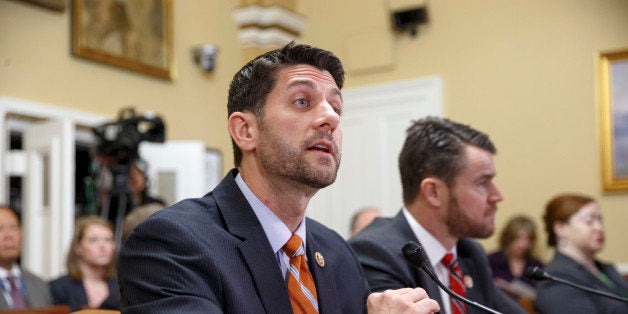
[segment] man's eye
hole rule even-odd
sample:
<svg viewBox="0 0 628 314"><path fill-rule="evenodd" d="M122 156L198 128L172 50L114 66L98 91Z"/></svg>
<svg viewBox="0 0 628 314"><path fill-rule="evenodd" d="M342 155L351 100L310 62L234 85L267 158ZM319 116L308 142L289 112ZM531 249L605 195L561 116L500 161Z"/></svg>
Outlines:
<svg viewBox="0 0 628 314"><path fill-rule="evenodd" d="M300 107L303 108L307 106L308 105L308 101L305 99L299 99L295 101L295 104Z"/></svg>

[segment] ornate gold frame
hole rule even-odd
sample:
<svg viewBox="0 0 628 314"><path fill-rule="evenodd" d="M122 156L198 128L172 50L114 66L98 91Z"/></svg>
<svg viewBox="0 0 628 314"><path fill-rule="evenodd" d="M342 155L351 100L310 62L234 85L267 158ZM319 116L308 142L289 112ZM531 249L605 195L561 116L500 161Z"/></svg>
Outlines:
<svg viewBox="0 0 628 314"><path fill-rule="evenodd" d="M628 191L628 170L624 168L628 165L628 157L620 161L616 160L617 151L628 154L628 109L628 85L619 84L618 81L623 80L624 83L628 83L628 49L625 50L601 53L599 57L599 88L601 133L601 149L602 183L605 191ZM621 119L619 115L620 109L624 112ZM617 99L618 93L624 96ZM622 85L622 90L616 87Z"/></svg>
<svg viewBox="0 0 628 314"><path fill-rule="evenodd" d="M66 4L66 0L21 0L27 2L47 8L52 10L59 11L61 12L65 10Z"/></svg>
<svg viewBox="0 0 628 314"><path fill-rule="evenodd" d="M172 19L172 0L161 0L157 2L162 6L150 11L144 5L132 6L140 3L133 0L122 2L112 0L108 1L72 0L72 50L74 54L80 57L124 68L145 74L169 80L173 78Z"/></svg>

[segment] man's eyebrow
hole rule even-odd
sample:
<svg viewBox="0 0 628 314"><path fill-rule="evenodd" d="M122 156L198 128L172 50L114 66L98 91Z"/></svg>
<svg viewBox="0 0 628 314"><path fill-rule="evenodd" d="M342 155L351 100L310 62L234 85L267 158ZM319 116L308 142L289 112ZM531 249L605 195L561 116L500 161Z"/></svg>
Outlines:
<svg viewBox="0 0 628 314"><path fill-rule="evenodd" d="M316 88L314 83L312 80L308 79L295 79L289 83L287 87L288 89L295 88L299 86L305 86L312 89ZM341 91L336 86L333 91L333 95L334 94L339 97L344 102L343 97Z"/></svg>
<svg viewBox="0 0 628 314"><path fill-rule="evenodd" d="M300 86L305 86L311 88L315 88L315 85L313 81L312 80L304 79L296 79L292 81L291 81L287 88L292 88Z"/></svg>

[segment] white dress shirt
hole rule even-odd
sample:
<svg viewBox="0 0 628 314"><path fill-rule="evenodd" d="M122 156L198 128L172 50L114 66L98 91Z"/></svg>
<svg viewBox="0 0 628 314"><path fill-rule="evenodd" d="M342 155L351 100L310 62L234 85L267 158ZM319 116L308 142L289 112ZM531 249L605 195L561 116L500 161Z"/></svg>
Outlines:
<svg viewBox="0 0 628 314"><path fill-rule="evenodd" d="M10 275L16 278L16 283L17 287L23 291L24 287L22 287L21 272L20 268L15 263L9 271L5 269L0 267L0 280L2 285L2 289L3 295L6 301L9 306L9 308L13 308L13 302L12 298L10 294L11 288L10 284L7 278Z"/></svg>
<svg viewBox="0 0 628 314"><path fill-rule="evenodd" d="M413 217L404 206L402 209L404 215L414 234L421 243L433 269L440 281L449 287L449 269L441 263L442 258L448 253L454 254L454 258L457 258L457 252L455 244L450 252ZM451 308L450 297L443 289L439 289L444 308L442 312L447 313L451 313Z"/></svg>

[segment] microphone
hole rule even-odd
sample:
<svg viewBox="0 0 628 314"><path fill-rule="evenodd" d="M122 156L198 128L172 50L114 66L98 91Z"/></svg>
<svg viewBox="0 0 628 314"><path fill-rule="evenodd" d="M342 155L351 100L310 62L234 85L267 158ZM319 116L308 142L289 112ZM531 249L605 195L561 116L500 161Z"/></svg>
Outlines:
<svg viewBox="0 0 628 314"><path fill-rule="evenodd" d="M500 314L502 313L465 298L457 294L440 281L432 269L424 250L421 245L413 241L410 241L402 247L402 251L406 259L414 265L421 269L439 286L448 294L458 300L486 312L496 314Z"/></svg>
<svg viewBox="0 0 628 314"><path fill-rule="evenodd" d="M537 266L530 266L524 271L524 275L529 278L540 281L545 279L568 285L572 287L586 291L595 294L616 300L623 302L628 303L628 299L614 294L580 285L567 280L556 277L548 273L541 268Z"/></svg>

